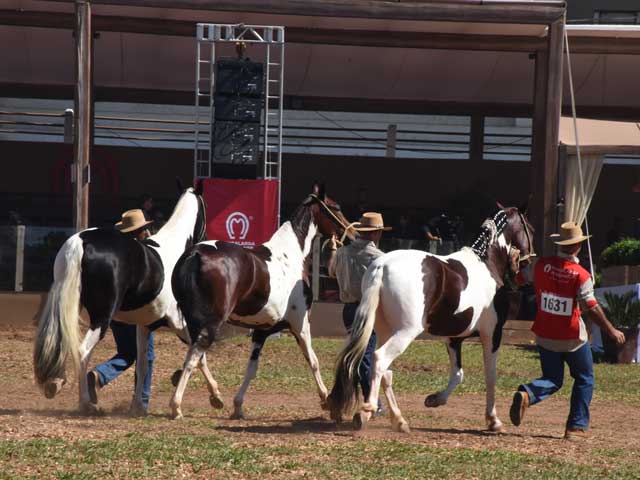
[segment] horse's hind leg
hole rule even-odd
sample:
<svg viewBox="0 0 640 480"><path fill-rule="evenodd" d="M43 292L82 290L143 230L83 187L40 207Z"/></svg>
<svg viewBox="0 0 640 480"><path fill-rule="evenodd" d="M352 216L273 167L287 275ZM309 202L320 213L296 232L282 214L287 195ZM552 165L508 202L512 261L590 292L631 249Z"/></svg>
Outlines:
<svg viewBox="0 0 640 480"><path fill-rule="evenodd" d="M300 331L297 331L293 326L290 332L294 335L299 346L312 371L317 387L321 402L321 406L324 410L328 409L327 400L328 392L323 382L320 371L319 362L315 353L312 347L310 329L310 325L308 319L308 312L303 319Z"/></svg>
<svg viewBox="0 0 640 480"><path fill-rule="evenodd" d="M89 415L94 415L99 413L99 409L97 403L92 403L90 397L88 388L87 377L88 365L94 348L101 338L102 328L99 327L95 328L90 328L86 333L80 348L79 388L80 412Z"/></svg>
<svg viewBox="0 0 640 480"><path fill-rule="evenodd" d="M243 419L244 417L243 406L244 396L249 386L251 381L255 376L257 372L261 351L268 336L271 332L267 332L260 330L254 330L253 332L252 339L253 343L250 357L242 384L234 399L234 411L230 418L235 419Z"/></svg>
<svg viewBox="0 0 640 480"><path fill-rule="evenodd" d="M217 409L221 409L225 406L220 392L217 383L213 377L208 367L206 359L206 353L203 353L201 357L198 365L205 378L207 382L207 387L209 391L210 395L210 402L211 406Z"/></svg>
<svg viewBox="0 0 640 480"><path fill-rule="evenodd" d="M181 419L183 416L181 409L182 398L190 376L193 370L200 361L205 352L200 347L197 342L191 345L187 353L181 375L170 403L170 407L172 411L171 415L173 419Z"/></svg>
<svg viewBox="0 0 640 480"><path fill-rule="evenodd" d="M417 328L397 331L380 347L374 352L373 359L371 389L369 397L363 405L361 411L354 416L354 421L356 429L363 429L375 410L377 406L379 395L379 391L383 375L386 373L394 359L401 355L416 337L422 332L421 326ZM402 418L399 408L397 408L397 414Z"/></svg>
<svg viewBox="0 0 640 480"><path fill-rule="evenodd" d="M394 430L405 433L409 433L410 430L408 424L402 415L397 403L392 387L393 374L391 370L387 370L382 377L382 386L389 406L391 419Z"/></svg>
<svg viewBox="0 0 640 480"><path fill-rule="evenodd" d="M437 407L446 404L449 397L456 387L463 382L464 376L461 359L461 349L462 339L454 338L450 338L446 344L449 356L450 364L450 378L446 389L427 396L424 403L426 407Z"/></svg>

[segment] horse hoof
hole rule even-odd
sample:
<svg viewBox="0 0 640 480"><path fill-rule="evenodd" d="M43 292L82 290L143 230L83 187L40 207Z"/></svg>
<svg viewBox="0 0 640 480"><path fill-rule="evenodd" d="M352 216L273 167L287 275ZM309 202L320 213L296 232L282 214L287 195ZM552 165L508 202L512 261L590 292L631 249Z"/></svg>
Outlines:
<svg viewBox="0 0 640 480"><path fill-rule="evenodd" d="M504 428L503 424L500 420L496 419L496 420L489 423L488 426L488 430L491 432L498 433L502 433L504 432Z"/></svg>
<svg viewBox="0 0 640 480"><path fill-rule="evenodd" d="M324 411L328 411L330 410L330 406L328 400L328 399L324 398L326 399L321 399L320 404L321 409Z"/></svg>
<svg viewBox="0 0 640 480"><path fill-rule="evenodd" d="M437 394L432 394L427 396L425 399L424 403L425 407L430 408L435 408L446 404L446 401L441 401L440 396L436 393Z"/></svg>
<svg viewBox="0 0 640 480"><path fill-rule="evenodd" d="M368 421L367 416L365 412L357 412L353 417L353 422L354 430L361 431L365 430L366 429L367 421Z"/></svg>
<svg viewBox="0 0 640 480"><path fill-rule="evenodd" d="M132 404L129 410L129 415L133 417L143 417L147 415L148 413L144 406L143 406L139 404L135 403L133 404Z"/></svg>
<svg viewBox="0 0 640 480"><path fill-rule="evenodd" d="M177 387L183 371L182 369L178 369L172 374L171 378L171 382L173 386L173 387Z"/></svg>
<svg viewBox="0 0 640 480"><path fill-rule="evenodd" d="M183 419L183 415L181 411L174 411L176 412L172 412L171 417L172 420L181 420Z"/></svg>
<svg viewBox="0 0 640 480"><path fill-rule="evenodd" d="M44 386L44 394L47 399L53 399L62 388L65 382L65 379L56 379L46 383Z"/></svg>
<svg viewBox="0 0 640 480"><path fill-rule="evenodd" d="M396 431L400 433L406 433L406 434L410 433L410 428L407 422L403 420L399 422L394 426Z"/></svg>
<svg viewBox="0 0 640 480"><path fill-rule="evenodd" d="M211 395L209 399L210 401L211 406L216 409L222 409L224 406L223 400L219 397L214 395Z"/></svg>
<svg viewBox="0 0 640 480"><path fill-rule="evenodd" d="M99 408L97 404L89 403L82 405L80 411L82 415L89 416L99 416L103 414L103 411Z"/></svg>
<svg viewBox="0 0 640 480"><path fill-rule="evenodd" d="M243 420L245 419L244 412L241 410L236 409L232 414L231 413L230 419L235 420Z"/></svg>

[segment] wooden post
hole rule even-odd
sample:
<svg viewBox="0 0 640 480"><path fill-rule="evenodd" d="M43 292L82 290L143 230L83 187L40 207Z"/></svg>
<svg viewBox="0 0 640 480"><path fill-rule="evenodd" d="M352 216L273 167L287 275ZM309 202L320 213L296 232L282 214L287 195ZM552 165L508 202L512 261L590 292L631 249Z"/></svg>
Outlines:
<svg viewBox="0 0 640 480"><path fill-rule="evenodd" d="M531 218L536 228L536 249L546 255L554 253L554 245L549 239L549 235L554 232L557 226L556 209L558 186L557 178L558 172L558 139L562 97L563 51L564 20L551 23L548 33L548 49L536 51L535 70L532 154L532 183L533 201Z"/></svg>
<svg viewBox="0 0 640 480"><path fill-rule="evenodd" d="M75 5L76 21L75 30L76 52L76 84L74 108L76 119L74 127L74 225L77 231L88 228L90 168L91 136L93 119L92 84L92 69L91 65L93 45L93 40L91 30L91 5L89 1L83 0L76 0Z"/></svg>
<svg viewBox="0 0 640 480"><path fill-rule="evenodd" d="M471 118L470 141L470 149L469 156L470 160L479 161L483 160L484 140L484 116L479 114L474 114Z"/></svg>

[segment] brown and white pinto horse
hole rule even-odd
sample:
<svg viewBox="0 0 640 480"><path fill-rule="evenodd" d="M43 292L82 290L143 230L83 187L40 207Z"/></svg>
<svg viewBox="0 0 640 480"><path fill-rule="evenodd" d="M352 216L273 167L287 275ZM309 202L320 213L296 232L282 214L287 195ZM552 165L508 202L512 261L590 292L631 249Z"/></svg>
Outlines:
<svg viewBox="0 0 640 480"><path fill-rule="evenodd" d="M509 268L514 271L534 253L529 226L523 213L514 207L500 209L494 217L484 221L480 235L471 248L466 247L448 256L441 257L414 250L400 250L391 252L375 260L368 269L362 282L363 294L362 301L357 311L349 341L339 356L337 364L336 381L328 400L332 418L339 420L355 405L357 396L357 372L372 331L376 330L378 345L373 358L371 391L360 411L354 417L355 428L362 428L370 418L378 401L379 390L381 383L388 402L392 424L395 430L407 432L409 428L398 407L392 388L392 373L389 367L393 360L401 354L417 336L425 330L432 335L445 338L450 360L450 379L446 390L427 396L424 403L428 408L444 405L455 387L462 382L461 343L466 338L478 335L483 345L486 388L486 418L490 431L500 431L503 425L496 415L495 403L496 359L508 307L503 280Z"/></svg>
<svg viewBox="0 0 640 480"><path fill-rule="evenodd" d="M181 405L182 397L193 368L211 345L221 325L227 323L253 329L253 342L252 351L243 383L234 399L234 418L243 418L243 399L250 382L255 376L262 347L268 336L287 327L294 336L313 372L322 404L326 401L327 390L321 378L318 361L311 345L309 317L312 295L307 276L306 260L311 250L312 241L318 231L325 235L342 234L345 229L349 230L348 223L337 204L325 195L323 190L316 186L313 191L295 211L291 219L283 224L266 243L253 249L247 249L227 242L215 241L202 242L183 254L177 264L172 277L173 291L188 327L192 344L187 354L182 372L171 404L173 418L182 418Z"/></svg>

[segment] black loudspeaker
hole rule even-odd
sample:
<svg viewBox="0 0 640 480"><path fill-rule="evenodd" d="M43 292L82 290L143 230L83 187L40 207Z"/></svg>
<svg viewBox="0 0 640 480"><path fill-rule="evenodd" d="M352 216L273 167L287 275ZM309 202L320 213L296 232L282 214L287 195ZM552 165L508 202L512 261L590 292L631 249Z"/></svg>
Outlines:
<svg viewBox="0 0 640 480"><path fill-rule="evenodd" d="M264 65L261 63L252 62L246 59L222 59L215 62L215 79L216 93L225 95L262 97L264 90Z"/></svg>
<svg viewBox="0 0 640 480"><path fill-rule="evenodd" d="M215 163L224 163L244 165L247 164L256 164L259 152L260 128L260 123L256 123L225 121L216 121L213 131L213 158Z"/></svg>
<svg viewBox="0 0 640 480"><path fill-rule="evenodd" d="M212 163L217 164L246 165L257 165L260 141L260 126L262 111L264 103L264 64L252 62L247 59L222 59L215 62L215 74L214 117L212 121ZM221 170L213 168L216 172Z"/></svg>

